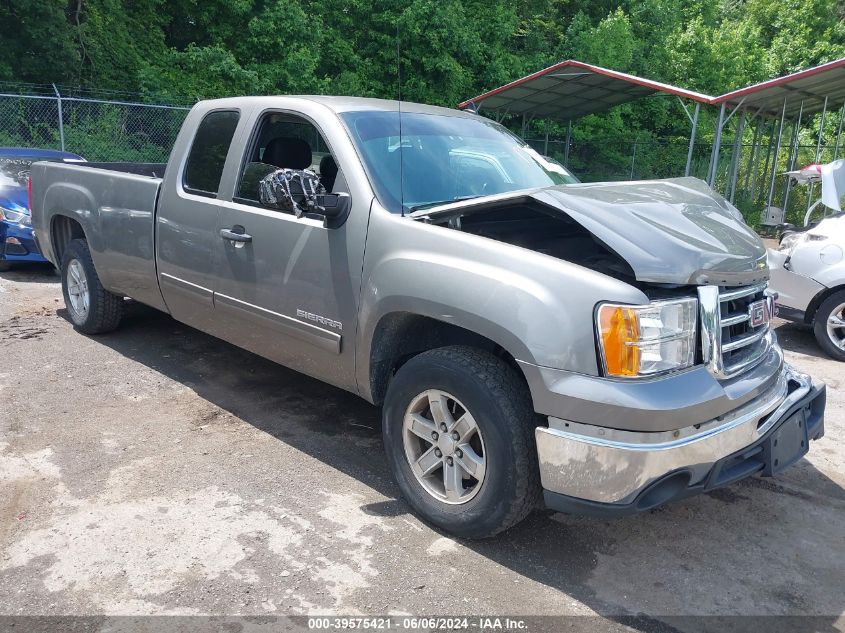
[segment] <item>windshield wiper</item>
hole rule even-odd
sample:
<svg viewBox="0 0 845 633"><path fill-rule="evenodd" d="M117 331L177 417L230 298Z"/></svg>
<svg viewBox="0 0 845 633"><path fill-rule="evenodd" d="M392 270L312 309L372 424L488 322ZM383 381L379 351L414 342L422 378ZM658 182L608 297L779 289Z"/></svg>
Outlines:
<svg viewBox="0 0 845 633"><path fill-rule="evenodd" d="M469 195L467 196L461 196L450 199L425 203L413 206L409 208L409 212L413 212L439 206L481 197L480 195Z"/></svg>

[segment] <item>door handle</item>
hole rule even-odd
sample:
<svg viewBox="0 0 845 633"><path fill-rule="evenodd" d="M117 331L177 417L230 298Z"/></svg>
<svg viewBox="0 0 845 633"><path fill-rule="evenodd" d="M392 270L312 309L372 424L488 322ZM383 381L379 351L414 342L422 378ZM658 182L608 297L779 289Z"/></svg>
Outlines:
<svg viewBox="0 0 845 633"><path fill-rule="evenodd" d="M235 225L230 229L221 229L219 233L222 238L232 241L232 242L247 243L252 241L252 236L245 233L243 227L239 225Z"/></svg>

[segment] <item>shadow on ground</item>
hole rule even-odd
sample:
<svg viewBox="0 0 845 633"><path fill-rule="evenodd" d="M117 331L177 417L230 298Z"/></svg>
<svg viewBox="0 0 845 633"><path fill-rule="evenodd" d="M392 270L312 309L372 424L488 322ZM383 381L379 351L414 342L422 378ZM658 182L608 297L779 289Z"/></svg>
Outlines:
<svg viewBox="0 0 845 633"><path fill-rule="evenodd" d="M11 281L34 283L56 283L59 279L56 269L50 263L28 263L12 264L10 268L6 270L0 270L0 277L9 279Z"/></svg>
<svg viewBox="0 0 845 633"><path fill-rule="evenodd" d="M659 577L666 543L698 538L702 521L740 526L744 533L767 533L772 517L756 517L750 510L751 497L769 492L788 495L801 494L783 488L775 481L757 479L713 493L709 499L692 499L675 504L675 508L614 521L602 521L538 512L517 527L494 539L462 544L529 579L560 590L613 620L643 631L677 631L654 605L677 604L678 592L690 592L689 605L696 605L702 586L723 584L727 593L744 591L737 579L716 577L711 561L701 559L698 551L687 560L674 551L686 580L683 585ZM347 448L354 438L377 439L380 435L380 410L354 395L299 374L188 327L156 311L134 304L119 331L92 339L191 388L203 398L265 432L355 478L393 500L366 506L363 511L389 518L408 513L389 474L379 440L352 452ZM624 607L609 594L600 595L589 583L601 557L612 574L631 579L634 596L639 581L648 586L649 604L633 602ZM837 503L845 503L840 487L805 461L800 464L810 488L809 497L838 494ZM613 558L635 544L656 556L641 569L631 569L625 557ZM755 538L757 550L751 559L767 560L786 555L777 547ZM731 557L731 543L715 542L708 544L706 531L700 547L717 558ZM814 619L813 630L836 631L835 618ZM802 609L802 596L788 593L776 599ZM691 620L679 628L704 631L713 622ZM718 503L719 519L706 515L708 504ZM806 518L798 516L789 521L789 529L806 524ZM795 533L794 539L807 539L806 533ZM837 607L840 614L845 606L845 596Z"/></svg>
<svg viewBox="0 0 845 633"><path fill-rule="evenodd" d="M785 321L780 321L774 328L781 346L786 350L830 361L830 357L825 354L820 347L815 337L813 330L811 326Z"/></svg>

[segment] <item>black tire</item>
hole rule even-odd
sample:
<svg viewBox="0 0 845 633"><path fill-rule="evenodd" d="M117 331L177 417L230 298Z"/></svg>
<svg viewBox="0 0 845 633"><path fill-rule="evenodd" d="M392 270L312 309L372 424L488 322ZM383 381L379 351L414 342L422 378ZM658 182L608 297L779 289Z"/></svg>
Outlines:
<svg viewBox="0 0 845 633"><path fill-rule="evenodd" d="M65 250L62 259L61 274L62 288L65 304L72 323L77 330L87 334L98 334L110 332L117 328L123 315L123 297L107 291L102 285L97 274L86 240L82 239L76 239L71 241ZM69 294L69 272L71 265L76 260L81 266L87 281L89 305L87 311L81 312L74 309Z"/></svg>
<svg viewBox="0 0 845 633"><path fill-rule="evenodd" d="M838 346L831 339L827 329L827 322L834 312L838 312L841 318L842 309L838 310L845 302L845 289L834 293L826 299L819 307L816 312L814 319L813 328L815 336L822 350L832 358L839 361L845 361L845 349ZM845 337L845 330L841 330L842 336Z"/></svg>
<svg viewBox="0 0 845 633"><path fill-rule="evenodd" d="M424 352L402 366L389 385L383 409L383 432L388 461L394 476L405 498L417 514L431 524L460 537L471 538L490 537L518 523L539 505L541 490L534 432L538 422L527 387L513 369L492 354L471 347L451 346ZM417 396L430 389L438 389L453 395L470 411L483 438L486 467L485 475L475 496L462 504L452 505L437 499L425 489L411 469L403 440L403 422L407 409Z"/></svg>

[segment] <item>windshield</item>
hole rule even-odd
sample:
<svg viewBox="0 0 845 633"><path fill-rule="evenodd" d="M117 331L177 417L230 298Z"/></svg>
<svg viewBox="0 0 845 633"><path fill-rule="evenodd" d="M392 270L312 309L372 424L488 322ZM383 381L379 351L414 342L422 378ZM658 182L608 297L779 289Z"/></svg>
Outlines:
<svg viewBox="0 0 845 633"><path fill-rule="evenodd" d="M340 114L363 158L365 167L381 203L389 210L397 213L457 200L517 190L578 182L576 178L556 161L543 157L500 125L488 119L417 113L401 113L402 136L400 149L398 112L370 111L357 111Z"/></svg>

